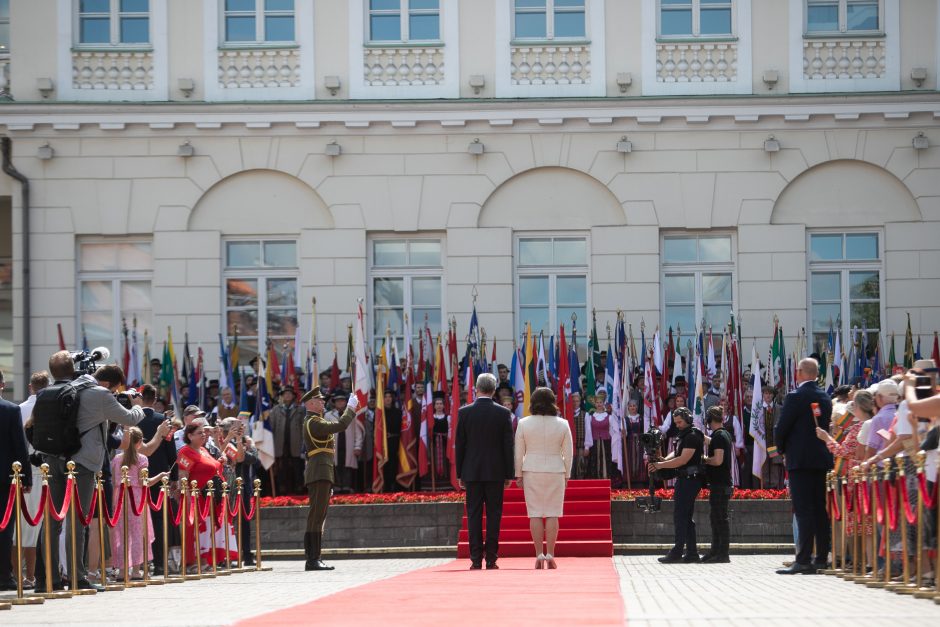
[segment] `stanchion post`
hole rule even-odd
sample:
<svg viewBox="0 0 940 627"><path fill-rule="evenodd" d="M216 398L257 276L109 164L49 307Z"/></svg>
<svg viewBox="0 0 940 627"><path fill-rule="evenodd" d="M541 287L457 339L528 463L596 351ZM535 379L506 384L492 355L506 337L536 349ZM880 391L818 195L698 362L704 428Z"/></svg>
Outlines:
<svg viewBox="0 0 940 627"><path fill-rule="evenodd" d="M194 505L193 506L193 517L194 523L193 534L195 550L194 558L196 565L196 577L200 579L204 577L201 566L201 552L199 526L199 515L200 511L199 502L199 492L197 480L192 480L190 484L190 492L193 496Z"/></svg>
<svg viewBox="0 0 940 627"><path fill-rule="evenodd" d="M43 604L44 598L37 596L24 596L22 572L23 568L22 559L22 476L21 472L22 466L19 461L14 461L12 465L12 484L14 488L14 503L15 529L16 572L17 596L9 601L13 605L24 605Z"/></svg>
<svg viewBox="0 0 940 627"><path fill-rule="evenodd" d="M883 536L885 543L884 576L883 580L878 580L877 576L873 577L873 581L867 582L867 586L873 588L886 588L891 582L890 527L890 504L888 500L888 488L892 467L892 457L884 458L884 466L880 474L885 495L884 500L883 523ZM874 528L877 525L873 524L873 552L872 557L873 573L877 573L877 558L878 554L877 535ZM877 492L878 469L874 468L872 473L874 478L874 488ZM877 501L872 501L873 505L877 508Z"/></svg>
<svg viewBox="0 0 940 627"><path fill-rule="evenodd" d="M244 512L242 506L241 508L242 502L237 502L237 510L240 514L237 518L237 536L236 540L237 546L237 568L239 572L243 572L242 553L242 536ZM240 477L236 477L236 499L243 499L243 479Z"/></svg>
<svg viewBox="0 0 940 627"><path fill-rule="evenodd" d="M78 589L78 548L77 537L78 533L76 515L75 516L76 503L80 502L77 487L75 484L75 470L76 464L71 459L66 463L67 473L67 489L72 490L72 497L73 501L70 505L68 514L69 518L69 530L71 554L71 559L69 560L70 574L70 590L73 595L92 595L96 594L96 590L92 589ZM102 553L105 549L101 547Z"/></svg>
<svg viewBox="0 0 940 627"><path fill-rule="evenodd" d="M211 480L209 480L206 487L207 489L206 497L209 503L209 516L206 524L210 539L210 553L212 569L212 575L216 577L218 573L217 564L216 545L214 523L215 525L214 490L215 483Z"/></svg>
<svg viewBox="0 0 940 627"><path fill-rule="evenodd" d="M917 516L915 570L915 589L914 596L918 598L933 598L934 589L924 586L923 558L924 552L924 500L919 491L920 480L923 476L926 457L925 451L918 451L914 458L917 476Z"/></svg>
<svg viewBox="0 0 940 627"><path fill-rule="evenodd" d="M830 544L832 556L831 567L821 571L822 574L831 575L838 573L837 544L837 531L836 508L832 506L836 499L835 490L836 474L832 471L828 471L826 478L826 501L830 519Z"/></svg>
<svg viewBox="0 0 940 627"><path fill-rule="evenodd" d="M225 570L216 574L231 575L230 545L229 540L229 530L230 528L228 506L228 482L222 481L222 494L221 505L223 509L222 514L222 523L221 527L223 532L224 544L224 566Z"/></svg>
<svg viewBox="0 0 940 627"><path fill-rule="evenodd" d="M256 561L256 571L270 571L272 567L263 567L262 562L261 539L261 508L260 504L261 482L259 479L255 479L253 483L254 487L255 513Z"/></svg>
<svg viewBox="0 0 940 627"><path fill-rule="evenodd" d="M898 514L900 521L899 530L901 535L902 549L902 574L900 582L891 586L892 591L902 594L912 594L917 590L911 579L911 575L908 536L908 524L906 513L907 503L904 502L904 494L901 489L901 483L906 481L906 470L905 465L906 457L905 453L899 453L895 458L897 472L895 481L897 486Z"/></svg>
<svg viewBox="0 0 940 627"><path fill-rule="evenodd" d="M849 517L846 508L846 499L845 495L848 483L846 475L837 478L837 484L839 487L839 496L840 508L842 513L842 517L840 529L840 545L841 565L839 569L841 574L845 574L847 567L847 549L846 534L848 521Z"/></svg>
<svg viewBox="0 0 940 627"><path fill-rule="evenodd" d="M181 558L180 571L181 581L187 580L187 539L186 528L188 521L188 512L187 512L189 485L187 480L181 478L180 483L180 508Z"/></svg>
<svg viewBox="0 0 940 627"><path fill-rule="evenodd" d="M129 520L132 513L131 496L130 492L131 488L128 466L122 464L121 471L121 482L124 488L122 491L122 522L123 526L122 533L122 539L124 582L124 587L143 587L146 583L139 581L132 581L130 576L131 564L130 534L129 531Z"/></svg>
<svg viewBox="0 0 940 627"><path fill-rule="evenodd" d="M151 519L151 515L149 501L149 468L142 468L139 472L141 487L141 497L143 504L141 509L142 523L142 551L143 559L142 564L143 580L145 585L159 585L163 584L163 579L151 579L150 572L150 558L152 551L151 543L149 540ZM156 562L156 556L153 556L154 562Z"/></svg>
<svg viewBox="0 0 940 627"><path fill-rule="evenodd" d="M50 599L71 598L71 592L63 591L53 591L53 586L52 581L53 577L51 547L51 518L50 511L52 498L50 492L48 498L42 503L43 511L42 515L43 527L43 555L45 571L45 583L46 591L39 595L46 599ZM48 464L44 463L40 468L42 479L42 486L48 493L49 489L48 477L50 468Z"/></svg>

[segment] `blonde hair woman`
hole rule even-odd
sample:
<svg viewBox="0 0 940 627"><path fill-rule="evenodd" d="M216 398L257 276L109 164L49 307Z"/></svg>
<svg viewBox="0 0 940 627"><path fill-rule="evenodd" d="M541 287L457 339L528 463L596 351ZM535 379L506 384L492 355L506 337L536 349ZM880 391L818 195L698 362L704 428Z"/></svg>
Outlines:
<svg viewBox="0 0 940 627"><path fill-rule="evenodd" d="M536 554L535 568L557 568L554 555L559 526L558 519L563 513L564 491L571 471L573 447L571 432L567 421L559 417L554 394L550 388L540 387L533 392L530 403L531 415L519 421L515 436L515 470L516 482L524 491L531 532ZM543 553L543 539L546 545Z"/></svg>

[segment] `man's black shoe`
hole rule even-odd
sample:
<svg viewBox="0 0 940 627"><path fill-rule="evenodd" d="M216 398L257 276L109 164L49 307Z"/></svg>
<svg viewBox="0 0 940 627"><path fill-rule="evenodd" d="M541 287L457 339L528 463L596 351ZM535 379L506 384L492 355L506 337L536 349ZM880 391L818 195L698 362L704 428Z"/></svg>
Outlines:
<svg viewBox="0 0 940 627"><path fill-rule="evenodd" d="M499 569L499 568L496 562L487 562L486 565L486 569L490 570L491 569Z"/></svg>
<svg viewBox="0 0 940 627"><path fill-rule="evenodd" d="M0 583L0 591L14 591L18 589L15 583L11 581L11 582Z"/></svg>
<svg viewBox="0 0 940 627"><path fill-rule="evenodd" d="M305 568L305 570L322 571L330 571L335 570L335 568L326 564L320 560L315 560L309 568Z"/></svg>
<svg viewBox="0 0 940 627"><path fill-rule="evenodd" d="M683 561L682 555L671 554L667 554L666 556L658 558L659 562L664 564L679 563Z"/></svg>
<svg viewBox="0 0 940 627"><path fill-rule="evenodd" d="M94 590L97 592L105 592L105 588L99 584L92 583L86 580L82 580L78 582L77 589L82 590Z"/></svg>
<svg viewBox="0 0 940 627"><path fill-rule="evenodd" d="M730 558L726 555L718 555L710 553L702 557L701 562L704 563L730 563Z"/></svg>
<svg viewBox="0 0 940 627"><path fill-rule="evenodd" d="M701 562L701 558L697 552L695 553L691 553L683 556L682 561L684 563L697 563Z"/></svg>
<svg viewBox="0 0 940 627"><path fill-rule="evenodd" d="M472 562L470 568L470 570L478 570L482 569L482 563L478 562Z"/></svg>
<svg viewBox="0 0 940 627"><path fill-rule="evenodd" d="M816 567L811 564L800 564L795 562L788 568L775 570L777 574L785 575L804 574L815 574L817 570Z"/></svg>

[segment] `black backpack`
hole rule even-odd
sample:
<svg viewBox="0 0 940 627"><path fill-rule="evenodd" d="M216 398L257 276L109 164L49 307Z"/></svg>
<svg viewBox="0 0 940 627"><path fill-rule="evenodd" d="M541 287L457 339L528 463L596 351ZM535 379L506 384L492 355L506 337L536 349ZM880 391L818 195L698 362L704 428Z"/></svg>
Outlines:
<svg viewBox="0 0 940 627"><path fill-rule="evenodd" d="M77 420L81 392L97 384L85 378L61 383L56 383L44 389L37 394L36 402L32 411L32 422L30 443L39 452L55 456L70 457L80 450L82 433L78 431Z"/></svg>

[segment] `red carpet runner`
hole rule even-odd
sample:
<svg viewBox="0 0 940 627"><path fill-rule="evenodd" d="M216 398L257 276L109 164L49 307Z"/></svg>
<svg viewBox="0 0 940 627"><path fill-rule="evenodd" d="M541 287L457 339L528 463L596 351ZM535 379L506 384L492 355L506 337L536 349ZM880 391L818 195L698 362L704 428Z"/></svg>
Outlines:
<svg viewBox="0 0 940 627"><path fill-rule="evenodd" d="M625 615L618 575L610 558L558 559L558 570L533 570L533 559L499 559L500 570L468 571L469 561L462 560L405 574L357 587L307 603L242 621L238 625L266 626L308 624L374 627L378 625L397 624L422 627L498 625L624 625ZM329 573L308 573L311 586L316 586L318 577L329 577ZM332 564L341 570L354 567L335 560Z"/></svg>
<svg viewBox="0 0 940 627"><path fill-rule="evenodd" d="M565 494L564 515L560 520L560 528L555 556L560 557L611 557L613 553L611 522L611 492L609 480L575 480L568 483ZM499 549L499 557L535 557L535 551L531 538L523 491L514 487L505 490ZM467 519L465 514L458 538L458 558L469 558Z"/></svg>

